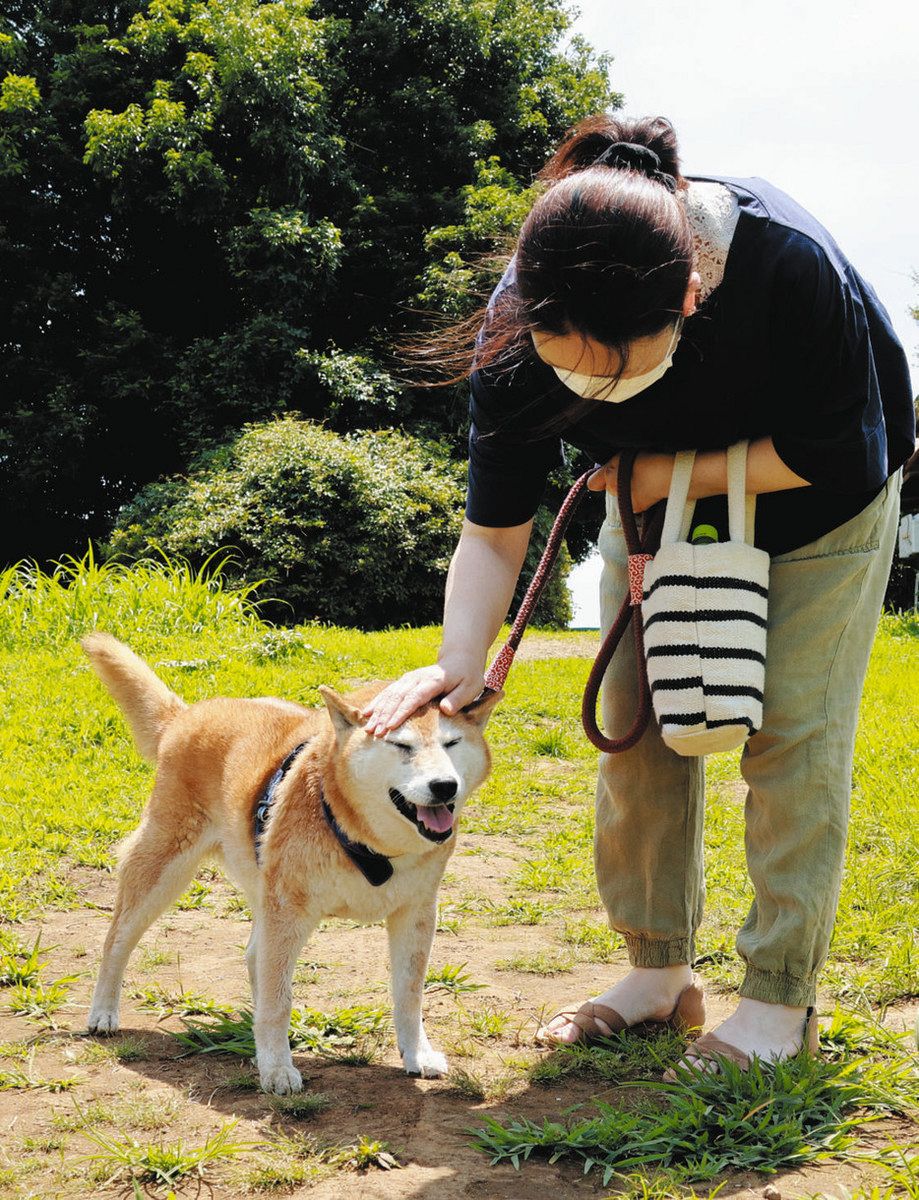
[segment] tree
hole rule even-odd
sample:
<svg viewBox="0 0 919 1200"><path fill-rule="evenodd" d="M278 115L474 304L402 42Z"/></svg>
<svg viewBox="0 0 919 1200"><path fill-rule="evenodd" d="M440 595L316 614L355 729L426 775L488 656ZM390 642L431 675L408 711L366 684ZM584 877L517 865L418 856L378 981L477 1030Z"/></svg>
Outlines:
<svg viewBox="0 0 919 1200"><path fill-rule="evenodd" d="M386 349L418 319L414 310L467 311L484 281L461 264L520 218L531 178L566 128L580 117L619 102L608 86L608 56L595 57L583 40L558 48L572 20L562 0L289 0L156 0L100 6L85 0L13 1L0 19L0 297L0 500L6 513L4 558L58 556L107 533L118 507L151 481L186 469L194 457L252 422L295 411L338 431L395 426L449 443L461 458L466 395L401 387L386 368Z"/></svg>

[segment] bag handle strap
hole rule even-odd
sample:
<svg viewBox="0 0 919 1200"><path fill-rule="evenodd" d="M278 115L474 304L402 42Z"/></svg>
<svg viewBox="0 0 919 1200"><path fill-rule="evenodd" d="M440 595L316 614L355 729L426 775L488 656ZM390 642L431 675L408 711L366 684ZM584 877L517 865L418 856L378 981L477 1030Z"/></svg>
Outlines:
<svg viewBox="0 0 919 1200"><path fill-rule="evenodd" d="M727 448L727 484L729 531L730 540L752 544L754 539L756 495L746 495L746 467L749 441L740 441ZM676 453L661 538L661 546L688 539L695 503L688 496L696 450L687 450Z"/></svg>
<svg viewBox="0 0 919 1200"><path fill-rule="evenodd" d="M744 440L731 445L727 451L728 510L730 540L753 544L754 538L756 498L755 494L748 495L746 489L747 458L750 441Z"/></svg>

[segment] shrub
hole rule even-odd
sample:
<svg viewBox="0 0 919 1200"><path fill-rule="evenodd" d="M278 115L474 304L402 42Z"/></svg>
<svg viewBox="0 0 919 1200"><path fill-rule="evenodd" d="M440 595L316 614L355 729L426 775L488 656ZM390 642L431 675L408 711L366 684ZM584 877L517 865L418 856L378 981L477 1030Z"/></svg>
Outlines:
<svg viewBox="0 0 919 1200"><path fill-rule="evenodd" d="M434 624L441 620L445 577L462 521L465 467L451 459L443 445L390 430L338 434L312 422L289 418L247 426L236 439L199 457L188 476L149 484L121 512L103 555L136 561L157 549L201 567L216 550L230 550L233 556L221 566L226 584L263 580L264 614L286 623L313 619L368 629L397 624ZM536 622L564 627L570 617L570 602L564 581L570 561L565 550L537 611ZM540 512L514 608L532 574L551 525L549 513Z"/></svg>
<svg viewBox="0 0 919 1200"><path fill-rule="evenodd" d="M219 548L232 548L235 558L223 568L228 581L265 579L266 613L285 621L317 620L372 629L400 623L428 624L441 618L445 575L461 522L463 473L439 444L419 440L393 430L339 435L315 423L287 418L246 427L233 441L198 458L189 476L148 485L121 511L105 554L137 558L158 546L197 565Z"/></svg>

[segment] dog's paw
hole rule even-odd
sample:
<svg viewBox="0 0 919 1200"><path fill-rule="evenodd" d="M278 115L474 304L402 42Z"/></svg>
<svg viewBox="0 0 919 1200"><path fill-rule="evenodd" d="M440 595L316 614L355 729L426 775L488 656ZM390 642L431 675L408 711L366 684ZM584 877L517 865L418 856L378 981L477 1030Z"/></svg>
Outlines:
<svg viewBox="0 0 919 1200"><path fill-rule="evenodd" d="M87 1031L92 1034L107 1035L116 1033L120 1026L118 1010L95 1008L90 1011L87 1023Z"/></svg>
<svg viewBox="0 0 919 1200"><path fill-rule="evenodd" d="M260 1084L263 1091L270 1094L281 1095L286 1095L302 1091L303 1087L303 1081L301 1073L292 1065L281 1065L272 1067L260 1069Z"/></svg>
<svg viewBox="0 0 919 1200"><path fill-rule="evenodd" d="M407 1074L424 1078L442 1078L448 1073L448 1064L445 1056L432 1048L428 1047L413 1054L403 1056L404 1067Z"/></svg>

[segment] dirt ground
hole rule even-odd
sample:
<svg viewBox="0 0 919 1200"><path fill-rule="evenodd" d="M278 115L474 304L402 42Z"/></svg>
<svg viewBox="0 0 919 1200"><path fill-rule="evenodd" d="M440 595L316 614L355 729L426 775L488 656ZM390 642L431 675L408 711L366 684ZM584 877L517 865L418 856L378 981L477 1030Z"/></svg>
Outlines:
<svg viewBox="0 0 919 1200"><path fill-rule="evenodd" d="M47 1079L77 1074L82 1082L73 1092L0 1091L0 1142L7 1167L52 1133L55 1115L73 1116L76 1104L91 1115L93 1102L116 1105L146 1100L148 1109L162 1106L162 1129L134 1134L140 1139L199 1143L229 1118L240 1119L233 1136L253 1141L297 1128L338 1143L365 1136L385 1142L402 1164L400 1170L345 1173L286 1193L321 1200L331 1197L520 1200L551 1195L556 1200L609 1194L596 1174L584 1177L571 1165L530 1162L519 1173L509 1166L493 1166L471 1146L468 1132L487 1113L553 1117L600 1094L595 1085L570 1079L547 1089L519 1081L520 1064L543 1054L531 1044L541 1013L594 993L625 970L625 963L576 965L572 971L549 977L502 969L498 964L517 955L558 948L549 926L495 928L467 918L456 932L439 932L432 964L465 963L470 976L487 987L457 997L437 990L426 997L427 1027L434 1043L447 1050L452 1064L488 1078L504 1073L509 1059L519 1070L511 1095L477 1103L457 1091L448 1080L424 1081L405 1077L391 1043L376 1062L364 1067L342 1066L311 1055L296 1056L310 1090L326 1094L330 1108L309 1122L279 1117L263 1094L228 1084L247 1064L229 1055L180 1056L180 1047L169 1035L182 1023L140 1011L130 993L153 982L198 991L222 1002L249 1003L242 951L249 927L245 919L219 917L233 890L221 882L212 883L207 908L169 913L149 931L129 966L122 1011L122 1034L142 1039L144 1059L122 1064L81 1062L94 1040L82 1036L95 965L113 896L114 880L107 874L85 871L79 890L92 909L49 914L42 927L42 942L52 949L46 977L80 973L72 1004L57 1015L58 1030L41 1032L21 1017L0 1016L0 1043L34 1038L33 1073ZM385 933L381 927L362 928L339 922L319 930L304 951L295 992L297 1004L324 1009L388 1002ZM451 862L447 894L500 899L506 879L517 864L514 849L501 837L468 836ZM722 1196L759 1196L770 1182L783 1196L828 1195L844 1199L868 1177L851 1165L831 1164L769 1177L753 1174L730 1177ZM33 1149L27 1173L0 1191L3 1196L85 1195L78 1156L93 1149L72 1131L64 1148L36 1167ZM514 1015L500 1039L459 1043L471 1056L449 1052L457 1038L461 1004L469 1009L496 1008ZM915 1127L889 1122L866 1127L865 1145L915 1139ZM244 1194L233 1166L210 1170L207 1193L220 1198ZM728 1010L728 999L714 995L710 1007L713 1022ZM152 955L170 958L153 966L143 965ZM199 1185L190 1183L179 1194L193 1194Z"/></svg>

